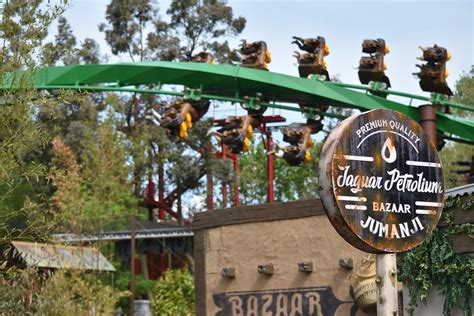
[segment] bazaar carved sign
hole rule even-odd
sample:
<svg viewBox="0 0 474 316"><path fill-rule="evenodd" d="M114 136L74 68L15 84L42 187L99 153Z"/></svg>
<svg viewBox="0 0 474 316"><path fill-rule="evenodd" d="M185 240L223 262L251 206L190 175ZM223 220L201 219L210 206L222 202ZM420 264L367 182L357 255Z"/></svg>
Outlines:
<svg viewBox="0 0 474 316"><path fill-rule="evenodd" d="M435 228L442 212L444 197L444 184L442 166L435 146L429 141L429 137L417 123L403 114L389 110L375 110L349 117L332 131L324 145L320 165L321 199L331 222L339 233L352 245L364 251L375 253L407 251L422 242L427 235Z"/></svg>
<svg viewBox="0 0 474 316"><path fill-rule="evenodd" d="M301 316L306 315L311 316L334 315L339 306L343 304L352 304L350 315L355 315L357 309L353 301L345 302L339 300L333 293L331 287L323 286L324 287L300 288L259 291L237 292L218 293L213 295L214 304L221 309L214 316L246 316L250 315L254 316L263 315L269 316L276 315L290 315Z"/></svg>

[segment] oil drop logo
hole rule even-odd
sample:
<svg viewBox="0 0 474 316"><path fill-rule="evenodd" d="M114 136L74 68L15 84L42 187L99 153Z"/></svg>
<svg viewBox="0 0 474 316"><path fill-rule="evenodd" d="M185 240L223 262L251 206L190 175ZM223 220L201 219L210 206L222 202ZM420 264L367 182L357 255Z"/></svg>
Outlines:
<svg viewBox="0 0 474 316"><path fill-rule="evenodd" d="M382 145L381 155L383 159L386 163L392 163L396 161L397 157L395 146L394 146L390 137L388 137L385 142L383 146Z"/></svg>

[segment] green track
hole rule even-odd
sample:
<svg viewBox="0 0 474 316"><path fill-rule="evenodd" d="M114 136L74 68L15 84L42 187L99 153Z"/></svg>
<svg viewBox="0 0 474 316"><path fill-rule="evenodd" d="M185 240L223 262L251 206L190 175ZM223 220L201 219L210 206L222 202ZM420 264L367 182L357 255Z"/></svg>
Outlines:
<svg viewBox="0 0 474 316"><path fill-rule="evenodd" d="M409 105L413 99L429 101L428 98L390 90L385 91L390 95L407 97L407 105L370 94L367 86L352 85L295 77L282 74L230 65L214 65L199 63L167 62L159 61L156 62L128 63L104 65L77 65L45 68L36 72L34 81L37 89L44 90L72 89L82 91L108 91L148 93L189 97L191 93L184 91L175 91L167 85L180 85L195 89L193 96L197 92L199 97L206 99L245 103L251 98L261 95L261 104L271 107L299 111L298 103L321 104L358 109L362 111L384 108L399 111L418 121L419 117L418 108ZM451 139L474 143L474 120L437 112L437 127ZM465 110L474 111L474 106L461 105L447 101L442 101L438 103ZM11 75L3 79L3 89L10 89L16 87ZM281 103L291 103L293 106Z"/></svg>

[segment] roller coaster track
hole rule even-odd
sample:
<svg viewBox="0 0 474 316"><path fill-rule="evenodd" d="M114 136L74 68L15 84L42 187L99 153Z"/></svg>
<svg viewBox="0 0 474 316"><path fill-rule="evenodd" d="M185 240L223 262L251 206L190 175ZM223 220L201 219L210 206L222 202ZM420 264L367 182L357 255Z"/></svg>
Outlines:
<svg viewBox="0 0 474 316"><path fill-rule="evenodd" d="M401 112L419 122L419 111L417 107L411 106L413 99L433 103L429 98L391 90L383 90L387 95L407 98L405 104L371 94L368 86L354 85L302 78L282 74L230 65L216 65L200 63L155 61L150 62L95 65L77 65L41 68L34 75L34 84L37 90L71 90L96 92L105 91L146 93L223 101L237 102L243 104L264 106L292 111L303 111L296 105L303 103L314 107L313 113L329 117L343 118L338 115L318 112L318 104L357 109L363 111L385 108ZM437 128L442 131L447 139L474 144L474 120L439 112L437 112ZM13 89L19 86L19 73L5 74L0 89ZM437 105L444 105L467 111L474 111L474 106L457 104L445 99L435 101ZM178 92L169 85L188 87Z"/></svg>

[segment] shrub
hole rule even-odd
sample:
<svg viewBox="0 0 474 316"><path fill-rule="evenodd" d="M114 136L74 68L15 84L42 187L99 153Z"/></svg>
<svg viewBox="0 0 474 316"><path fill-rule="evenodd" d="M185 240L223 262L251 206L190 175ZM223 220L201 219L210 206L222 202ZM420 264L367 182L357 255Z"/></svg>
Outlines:
<svg viewBox="0 0 474 316"><path fill-rule="evenodd" d="M165 316L186 316L195 314L194 306L195 302L194 280L193 276L189 271L183 270L168 270L160 281L157 282L152 294L152 309L154 315Z"/></svg>

